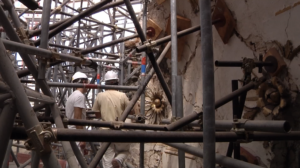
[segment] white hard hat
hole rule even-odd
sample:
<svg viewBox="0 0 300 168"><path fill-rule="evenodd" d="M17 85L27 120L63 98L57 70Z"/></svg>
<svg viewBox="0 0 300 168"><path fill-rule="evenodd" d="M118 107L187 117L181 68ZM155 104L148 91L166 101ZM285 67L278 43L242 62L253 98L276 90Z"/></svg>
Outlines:
<svg viewBox="0 0 300 168"><path fill-rule="evenodd" d="M76 72L72 77L72 82L77 79L88 79L87 75L81 72Z"/></svg>
<svg viewBox="0 0 300 168"><path fill-rule="evenodd" d="M114 71L107 71L104 77L105 82L106 81L113 80L118 80L119 78L118 77L118 73Z"/></svg>

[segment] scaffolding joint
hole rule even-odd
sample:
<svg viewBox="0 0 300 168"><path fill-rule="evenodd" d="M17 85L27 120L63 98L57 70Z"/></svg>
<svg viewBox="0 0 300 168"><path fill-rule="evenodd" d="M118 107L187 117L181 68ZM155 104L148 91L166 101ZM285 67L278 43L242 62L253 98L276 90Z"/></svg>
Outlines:
<svg viewBox="0 0 300 168"><path fill-rule="evenodd" d="M117 28L118 29L120 28L116 25L113 25L111 28L113 32L116 32Z"/></svg>
<svg viewBox="0 0 300 168"><path fill-rule="evenodd" d="M232 125L233 123L233 126L231 130L232 131L239 135L240 135L245 138L243 139L236 140L238 141L236 142L243 143L248 143L252 141L253 140L249 138L251 133L253 132L246 131L245 128L245 123L249 120L241 119L234 119Z"/></svg>
<svg viewBox="0 0 300 168"><path fill-rule="evenodd" d="M58 14L60 13L62 9L61 5L59 6L57 6L54 10L55 13Z"/></svg>
<svg viewBox="0 0 300 168"><path fill-rule="evenodd" d="M83 60L79 62L75 62L73 66L77 66L81 68L81 65L86 63L86 60L81 53L81 51L79 50L73 50L72 53L74 56L82 59Z"/></svg>
<svg viewBox="0 0 300 168"><path fill-rule="evenodd" d="M61 60L60 56L56 51L52 50L50 50L51 52L51 59L53 59L55 61L60 61Z"/></svg>
<svg viewBox="0 0 300 168"><path fill-rule="evenodd" d="M242 68L244 72L244 77L245 83L249 83L251 80L251 75L252 71L256 66L254 59L250 58L243 58L242 65L241 69Z"/></svg>
<svg viewBox="0 0 300 168"><path fill-rule="evenodd" d="M26 140L24 144L27 150L34 150L38 152L41 152L46 153L51 152L51 142L56 142L57 140L55 139L57 139L54 133L51 128L51 123L41 123L43 124L39 124L27 130L26 131L27 134L29 138Z"/></svg>
<svg viewBox="0 0 300 168"><path fill-rule="evenodd" d="M111 123L114 129L122 129L120 128L124 127L124 122L120 121L115 121L111 122Z"/></svg>
<svg viewBox="0 0 300 168"><path fill-rule="evenodd" d="M20 39L26 44L32 46L34 46L34 44L29 40L27 34L29 33L25 33L27 32L21 27L17 28L16 27L16 31Z"/></svg>
<svg viewBox="0 0 300 168"><path fill-rule="evenodd" d="M157 42L153 40L146 40L144 43L144 44L147 48L146 53L152 53L152 49L157 46Z"/></svg>

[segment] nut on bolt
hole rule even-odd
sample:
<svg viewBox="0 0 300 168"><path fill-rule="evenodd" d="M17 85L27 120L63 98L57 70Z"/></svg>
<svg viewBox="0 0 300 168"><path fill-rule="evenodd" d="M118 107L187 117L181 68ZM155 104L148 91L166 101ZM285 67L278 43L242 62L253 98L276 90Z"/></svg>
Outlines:
<svg viewBox="0 0 300 168"><path fill-rule="evenodd" d="M44 139L46 140L50 140L52 136L51 135L50 133L46 132L44 135Z"/></svg>

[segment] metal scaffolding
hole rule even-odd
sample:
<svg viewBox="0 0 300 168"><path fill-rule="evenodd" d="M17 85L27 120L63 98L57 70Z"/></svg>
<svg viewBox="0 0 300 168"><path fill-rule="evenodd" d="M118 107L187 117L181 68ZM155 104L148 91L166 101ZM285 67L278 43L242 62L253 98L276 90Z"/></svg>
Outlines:
<svg viewBox="0 0 300 168"><path fill-rule="evenodd" d="M76 158L82 168L95 168L99 163L103 155L111 142L140 142L140 167L144 168L144 143L151 142L163 142L178 149L178 164L180 168L184 167L185 152L201 157L205 168L215 168L216 163L228 167L259 167L233 158L215 154L215 142L245 142L267 140L300 140L300 132L290 132L290 125L285 121L271 121L267 122L236 120L215 121L214 110L240 96L245 96L248 91L256 87L266 79L260 78L244 83L243 87L215 102L214 95L214 72L212 36L212 25L224 20L224 17L211 21L211 0L200 0L200 11L201 25L177 32L176 5L176 0L170 0L171 20L171 35L152 41L147 40L147 0L62 0L44 0L41 7L39 1L30 0L16 1L14 5L11 0L2 0L0 11L1 36L0 43L0 98L1 102L0 125L0 164L6 166L7 158L10 153L18 167L24 167L30 163L33 168L38 166L40 158L46 168L60 167L58 160L62 155L72 168L78 168ZM192 112L188 115L184 115L182 97L182 79L177 73L177 38L187 35L201 30L202 65L203 87L203 112ZM86 106L91 110L96 94L104 89L114 89L134 92L129 104L117 122L105 122L86 120L67 119L63 114L67 97L72 93L72 88L88 88ZM141 98L141 114L137 117L143 118L145 114L145 88L154 74L156 74L169 103L172 107L172 120L164 122L164 125L154 125L142 123L123 123L136 103ZM170 48L172 55L172 89L169 89L159 65ZM20 165L11 149L12 146L23 147L33 151L31 159ZM101 84L105 71L113 69L119 72L120 82L119 86ZM86 141L90 143L94 158L88 162L79 151L74 141ZM87 74L90 79L90 84L77 84L71 83L71 77L77 71L81 71ZM90 130L72 130L66 129L66 125L77 125L93 127L107 127L113 129L108 131ZM124 42L139 37L142 43L131 50L125 48ZM140 71L141 78L139 86L126 86L129 79ZM215 66L242 66L242 62L227 62L217 61ZM203 142L204 151L181 143L183 142ZM273 66L272 62L256 62L256 67ZM25 141L25 145L12 144L12 139ZM94 142L103 142L99 149L94 146ZM63 149L57 152L52 149L53 145ZM154 51L154 47L161 47L160 53ZM200 119L204 123L192 122ZM125 132L120 129L134 129ZM135 130L154 130L149 132ZM141 18L143 27L138 23ZM141 60L147 58L149 63ZM58 145L55 141L62 141Z"/></svg>

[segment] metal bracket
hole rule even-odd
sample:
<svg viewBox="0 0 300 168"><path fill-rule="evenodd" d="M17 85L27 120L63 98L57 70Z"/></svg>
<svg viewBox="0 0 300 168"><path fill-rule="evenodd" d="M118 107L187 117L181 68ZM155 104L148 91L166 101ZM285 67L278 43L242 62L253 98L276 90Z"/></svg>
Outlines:
<svg viewBox="0 0 300 168"><path fill-rule="evenodd" d="M248 143L252 141L249 137L250 132L245 130L243 126L248 120L242 120L244 119L237 120L239 119L234 119L233 122L233 126L231 130L232 131L239 135L242 135L246 138L244 139L240 139L236 142L243 143Z"/></svg>
<svg viewBox="0 0 300 168"><path fill-rule="evenodd" d="M72 55L75 55L73 56L78 57L82 59L82 61L77 63L73 63L75 64L72 66L77 66L82 67L80 66L86 62L86 60L82 55L80 50L73 50L72 53Z"/></svg>
<svg viewBox="0 0 300 168"><path fill-rule="evenodd" d="M62 8L61 5L59 6L57 6L54 10L56 14L59 14L60 13Z"/></svg>
<svg viewBox="0 0 300 168"><path fill-rule="evenodd" d="M120 121L113 121L112 124L114 129L120 129L124 126L124 122Z"/></svg>
<svg viewBox="0 0 300 168"><path fill-rule="evenodd" d="M252 71L255 67L255 64L254 59L248 58L243 58L243 63L241 68L244 70L244 79L243 79L245 83L249 83L251 80L251 75Z"/></svg>
<svg viewBox="0 0 300 168"><path fill-rule="evenodd" d="M33 150L41 152L51 152L51 142L55 142L56 141L56 137L51 128L51 123L44 123L41 125L37 125L27 130L26 131L29 138L26 140L24 144L27 150ZM44 125L44 129L43 127Z"/></svg>
<svg viewBox="0 0 300 168"><path fill-rule="evenodd" d="M52 55L51 59L56 60L61 60L60 56L57 52L50 50L52 54Z"/></svg>
<svg viewBox="0 0 300 168"><path fill-rule="evenodd" d="M203 127L203 112L197 112L195 113L199 113L199 118L198 123L202 129Z"/></svg>
<svg viewBox="0 0 300 168"><path fill-rule="evenodd" d="M231 130L239 134L240 133L246 132L245 131L245 130L243 126L247 120L242 120L234 119L233 122L233 126Z"/></svg>
<svg viewBox="0 0 300 168"><path fill-rule="evenodd" d="M255 68L255 64L254 59L248 58L243 58L243 59L242 63L243 61L242 68L243 70L244 68L245 73L251 73L254 68Z"/></svg>
<svg viewBox="0 0 300 168"><path fill-rule="evenodd" d="M113 27L111 27L112 31L116 32L115 31L119 28L118 27L117 25L113 25Z"/></svg>
<svg viewBox="0 0 300 168"><path fill-rule="evenodd" d="M148 40L144 42L144 46L145 44L147 48L146 53L151 53L154 46L155 48L157 45L156 41Z"/></svg>
<svg viewBox="0 0 300 168"><path fill-rule="evenodd" d="M50 63L53 59L53 61L60 60L61 60L59 55L58 54L55 49L49 49L51 53L52 53L50 58L46 58L38 56L36 57L46 64L46 67L49 68L50 67Z"/></svg>

